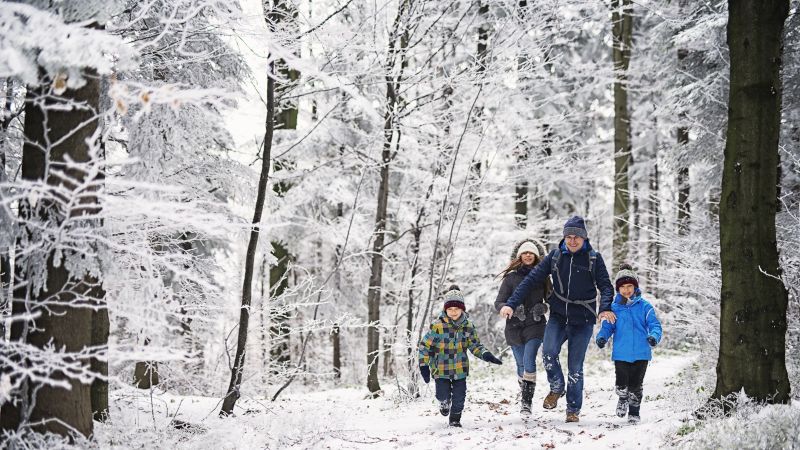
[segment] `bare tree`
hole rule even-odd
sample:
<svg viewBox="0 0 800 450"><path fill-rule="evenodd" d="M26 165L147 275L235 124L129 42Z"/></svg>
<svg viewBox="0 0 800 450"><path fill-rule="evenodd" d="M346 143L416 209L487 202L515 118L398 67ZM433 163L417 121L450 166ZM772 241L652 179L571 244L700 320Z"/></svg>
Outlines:
<svg viewBox="0 0 800 450"><path fill-rule="evenodd" d="M380 180L378 192L371 260L371 273L367 297L368 313L367 346L367 364L368 368L367 387L373 396L378 396L381 391L378 379L378 359L380 351L380 307L382 288L383 260L389 191L389 168L394 155L393 147L399 144L400 137L396 121L400 87L404 69L407 63L405 50L408 45L408 14L412 6L413 0L402 0L393 24L389 38L387 57L384 69L386 73L386 87L384 121L384 136L380 168Z"/></svg>

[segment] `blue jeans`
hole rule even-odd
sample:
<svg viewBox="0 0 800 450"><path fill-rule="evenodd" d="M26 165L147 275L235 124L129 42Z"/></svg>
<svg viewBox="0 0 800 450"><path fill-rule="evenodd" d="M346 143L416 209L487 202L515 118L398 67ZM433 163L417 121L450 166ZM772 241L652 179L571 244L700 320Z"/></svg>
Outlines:
<svg viewBox="0 0 800 450"><path fill-rule="evenodd" d="M457 380L453 380L442 378L435 378L435 395L437 400L442 401L452 401L451 406L451 414L460 414L463 410L465 402L466 390L466 379Z"/></svg>
<svg viewBox="0 0 800 450"><path fill-rule="evenodd" d="M520 345L510 346L516 363L518 377L522 378L525 371L531 374L536 374L536 358L538 354L539 348L542 343L541 339L536 338L528 340L525 344Z"/></svg>
<svg viewBox="0 0 800 450"><path fill-rule="evenodd" d="M567 364L568 368L568 380L566 388L567 412L579 413L582 405L583 395L583 365L587 349L593 333L594 323L574 324L568 324L565 317L555 314L551 314L546 326L543 347L543 361L551 391L555 393L563 393L565 389L564 376L559 359L559 353L564 342L568 342Z"/></svg>

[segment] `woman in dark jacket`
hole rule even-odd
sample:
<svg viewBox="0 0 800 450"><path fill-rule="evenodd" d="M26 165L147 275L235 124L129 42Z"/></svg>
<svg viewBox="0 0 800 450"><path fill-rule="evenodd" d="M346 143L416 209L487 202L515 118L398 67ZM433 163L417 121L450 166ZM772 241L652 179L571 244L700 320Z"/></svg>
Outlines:
<svg viewBox="0 0 800 450"><path fill-rule="evenodd" d="M523 302L514 312L513 316L506 320L505 333L506 341L511 347L517 366L517 371L520 381L522 405L520 410L524 414L530 414L536 379L536 358L543 339L546 322L544 315L547 311L545 300L549 285L536 289L532 289ZM511 263L500 274L503 278L495 304L495 308L499 312L519 284L530 271L534 267L540 262L545 252L544 246L536 240L527 239L517 243L513 250Z"/></svg>

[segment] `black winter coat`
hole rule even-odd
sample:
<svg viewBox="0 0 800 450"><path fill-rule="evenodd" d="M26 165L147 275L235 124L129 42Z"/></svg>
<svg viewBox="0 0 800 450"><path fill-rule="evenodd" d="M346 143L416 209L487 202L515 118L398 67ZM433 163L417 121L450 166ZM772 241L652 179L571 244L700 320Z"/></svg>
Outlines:
<svg viewBox="0 0 800 450"><path fill-rule="evenodd" d="M522 345L534 338L543 339L546 322L546 317L540 315L539 320L535 320L532 313L535 303L545 303L545 293L544 286L535 288L529 290L522 305L516 309L512 317L506 320L505 333L506 342L510 345ZM523 266L505 276L501 284L494 306L498 312L504 306L509 298L531 269Z"/></svg>

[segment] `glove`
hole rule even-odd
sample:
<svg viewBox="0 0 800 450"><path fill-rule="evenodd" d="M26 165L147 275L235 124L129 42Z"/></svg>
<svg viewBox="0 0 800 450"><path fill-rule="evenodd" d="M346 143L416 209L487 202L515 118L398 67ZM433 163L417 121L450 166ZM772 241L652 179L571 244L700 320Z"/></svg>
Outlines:
<svg viewBox="0 0 800 450"><path fill-rule="evenodd" d="M600 337L602 338L597 338L596 341L597 346L602 349L604 348L607 342L607 339Z"/></svg>
<svg viewBox="0 0 800 450"><path fill-rule="evenodd" d="M483 353L482 359L485 361L493 364L502 365L502 361L496 357L490 352L489 353L488 351Z"/></svg>
<svg viewBox="0 0 800 450"><path fill-rule="evenodd" d="M535 320L539 321L541 317L546 313L547 313L548 309L547 305L544 303L537 303L533 306L532 311Z"/></svg>
<svg viewBox="0 0 800 450"><path fill-rule="evenodd" d="M430 370L429 366L425 365L419 367L420 373L422 377L422 378L426 384L430 382Z"/></svg>
<svg viewBox="0 0 800 450"><path fill-rule="evenodd" d="M657 342L654 336L648 336L647 339L648 344L652 347L655 347L657 344Z"/></svg>

